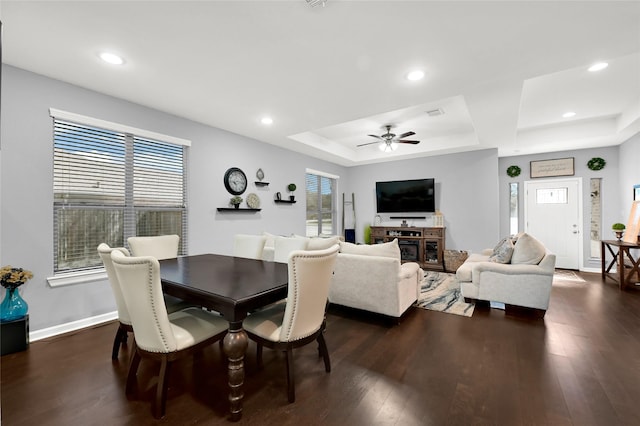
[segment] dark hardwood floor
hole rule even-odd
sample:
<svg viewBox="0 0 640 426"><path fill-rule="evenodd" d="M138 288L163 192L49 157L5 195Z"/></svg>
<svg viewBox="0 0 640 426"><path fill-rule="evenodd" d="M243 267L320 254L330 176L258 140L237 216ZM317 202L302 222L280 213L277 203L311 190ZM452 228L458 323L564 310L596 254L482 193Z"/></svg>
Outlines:
<svg viewBox="0 0 640 426"><path fill-rule="evenodd" d="M586 282L555 282L549 311L543 320L508 316L498 309L478 308L470 318L412 308L399 325L390 325L377 317L344 309L330 308L326 338L332 361L332 372L327 374L314 344L295 352L296 403L287 403L284 356L265 349L263 371L256 369L255 344L251 343L247 360L244 415L240 424L271 425L581 425L640 425L640 290L619 291L613 282L602 283L599 274L581 273ZM151 417L150 406L155 365L143 361L139 378L139 396L129 401L124 394L129 348L121 352L119 361L111 362L111 343L118 325L110 324L32 343L27 351L1 357L1 405L3 426L26 425L66 425L227 424L227 374L218 344L210 347L199 357L177 363L171 373L166 418L157 422Z"/></svg>

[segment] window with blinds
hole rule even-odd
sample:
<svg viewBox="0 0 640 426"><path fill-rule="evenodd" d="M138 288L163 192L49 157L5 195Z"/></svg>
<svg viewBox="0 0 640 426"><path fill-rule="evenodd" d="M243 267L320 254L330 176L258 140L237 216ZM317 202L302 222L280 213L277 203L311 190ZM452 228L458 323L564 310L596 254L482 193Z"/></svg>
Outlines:
<svg viewBox="0 0 640 426"><path fill-rule="evenodd" d="M180 254L185 254L187 221L186 200L186 146L170 143L139 136L128 132L120 132L72 122L54 117L54 270L59 273L103 267L96 249L102 241L113 247L123 247L129 236L146 236L176 234L180 236L181 246Z"/></svg>
<svg viewBox="0 0 640 426"><path fill-rule="evenodd" d="M329 177L311 173L306 173L305 177L306 197L306 236L331 235L336 234L335 217L334 211L335 201L335 179Z"/></svg>

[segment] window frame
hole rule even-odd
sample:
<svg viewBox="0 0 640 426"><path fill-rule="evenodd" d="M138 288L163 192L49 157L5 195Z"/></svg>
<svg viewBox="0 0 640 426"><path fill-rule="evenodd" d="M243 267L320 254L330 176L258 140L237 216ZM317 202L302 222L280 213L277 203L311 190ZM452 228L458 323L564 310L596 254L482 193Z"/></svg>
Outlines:
<svg viewBox="0 0 640 426"><path fill-rule="evenodd" d="M183 238L181 238L181 253L185 254L187 249L188 215L187 203L188 197L187 187L188 171L188 148L192 142L188 140L89 117L56 109L50 108L50 115L52 119L52 141L55 148L57 141L55 131L57 122L69 122L80 127L103 129L108 132L121 133L125 135L124 140L116 139L116 143L123 142L126 153L123 158L125 163L126 185L122 194L125 199L122 205L112 206L108 205L75 203L66 206L55 197L56 188L53 188L53 222L54 244L53 248L54 264L54 276L47 279L52 287L63 285L100 280L105 277L103 265L89 265L67 269L58 269L56 258L58 254L58 226L56 221L58 212L69 206L80 209L95 210L114 208L123 210L123 237L125 244L127 237L136 235L137 214L141 211L181 211L180 225ZM182 187L181 192L173 192L180 195L181 201L171 200L164 205L160 204L143 205L134 202L133 189L134 176L138 176L134 168L133 153L134 145L145 148L152 147L154 143L176 145L169 150L176 153L181 174ZM162 145L156 153L153 149L150 154L158 154L158 158L162 158ZM154 175L153 171L146 168L145 172ZM52 151L52 160L56 158L56 153ZM124 158L131 156L130 160ZM142 187L148 190L147 186Z"/></svg>
<svg viewBox="0 0 640 426"><path fill-rule="evenodd" d="M322 221L321 219L323 214L330 213L331 217L331 235L337 235L337 225L338 209L337 202L338 184L339 176L316 170L310 169L305 169L305 195L308 196L307 185L307 179L308 175L316 176L319 182L317 187L320 189L322 186L322 179L325 178L330 180L331 188L331 204L330 208L322 208L321 197L322 199L322 190L317 191L318 199L316 202L318 209L313 211L313 214L316 214L319 219L317 222L316 234L312 235L309 234L309 222L308 197L307 200L307 205L305 208L305 235L308 237L314 236L327 235L322 233Z"/></svg>

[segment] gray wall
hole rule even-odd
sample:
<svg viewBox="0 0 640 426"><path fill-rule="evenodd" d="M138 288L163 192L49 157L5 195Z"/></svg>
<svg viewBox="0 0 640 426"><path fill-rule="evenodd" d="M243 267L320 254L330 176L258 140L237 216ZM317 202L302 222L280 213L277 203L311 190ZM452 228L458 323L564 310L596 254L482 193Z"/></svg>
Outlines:
<svg viewBox="0 0 640 426"><path fill-rule="evenodd" d="M304 176L307 167L340 176L338 195L356 193L357 239L362 243L364 225L372 223L375 215L375 181L432 177L436 180L436 208L445 215L447 248L477 251L490 246L508 232L508 181L505 171L510 164L518 164L523 169L522 182L528 174L528 162L533 159L576 156L576 176L603 178L603 227L615 221L627 222L632 184L639 183L640 136L636 137L618 147L534 156L499 158L495 149L346 168L224 131L8 66L3 65L1 122L2 154L0 158L0 264L19 266L32 270L36 277L21 289L30 307L31 332L114 311L115 305L108 283L98 282L51 288L45 279L53 274L52 183L52 122L48 111L50 107L191 140L188 186L189 204L189 253L194 254L207 252L231 254L233 234L241 232L246 233L305 234ZM262 211L256 214L220 214L215 208L227 206L229 196L222 183L223 174L231 165L242 168L252 183L257 168L262 168L270 185L266 188L256 188L251 182L248 192L256 192L262 200ZM286 185L291 182L298 184L297 196L300 202L294 205L277 205L271 201L276 191L286 193ZM588 171L586 163L593 155L607 159L607 167L599 173ZM414 226L428 226L432 222L429 218L425 221L412 221ZM385 225L399 225L398 220L385 220ZM588 182L582 188L588 192Z"/></svg>
<svg viewBox="0 0 640 426"><path fill-rule="evenodd" d="M2 104L1 208L0 242L1 264L25 267L35 275L21 290L29 306L31 331L45 328L114 311L115 304L107 281L50 288L45 279L53 275L52 180L52 121L49 115L50 107L190 140L188 189L189 203L189 252L193 254L208 252L231 254L233 234L241 232L258 233L265 231L280 234L305 233L304 173L307 167L341 176L346 174L346 168L227 132L74 86L9 66L3 65ZM223 186L223 173L231 166L243 168L250 182L248 192L256 192L262 200L262 211L255 214L219 214L216 207L227 207L230 196ZM291 182L298 184L297 196L303 201L293 205L277 205L271 201L276 191L286 193L286 185ZM266 189L256 188L253 183L257 168L262 168L270 184Z"/></svg>
<svg viewBox="0 0 640 426"><path fill-rule="evenodd" d="M427 178L434 178L436 183L436 208L444 215L446 230L446 241L445 245L447 249L469 250L476 252L493 245L499 238L498 217L498 180L497 176L498 164L497 150L492 149L442 156L428 157L355 167L350 169L347 192L356 194L357 228L357 240L362 242L364 225L372 224L376 213L375 198L375 181ZM430 226L432 218L428 217L425 221L415 220L408 221L409 225L418 226ZM383 226L399 226L402 220L390 220L387 215L383 217Z"/></svg>
<svg viewBox="0 0 640 426"><path fill-rule="evenodd" d="M500 158L499 164L500 194L500 235L509 235L509 182L519 182L519 231L524 230L524 207L525 203L524 182L531 181L530 174L530 161L574 157L575 161L575 177L582 178L583 216L583 265L587 268L600 268L600 258L591 258L590 241L591 204L590 191L590 178L602 178L601 194L602 214L601 230L604 238L612 237L608 232L612 223L621 221L618 217L620 209L620 173L618 152L619 147L609 147L531 155ZM594 157L603 158L606 162L606 167L598 171L592 171L587 166L587 162ZM506 173L506 169L512 165L518 165L522 171L520 176L511 179ZM535 181L559 178L536 178Z"/></svg>

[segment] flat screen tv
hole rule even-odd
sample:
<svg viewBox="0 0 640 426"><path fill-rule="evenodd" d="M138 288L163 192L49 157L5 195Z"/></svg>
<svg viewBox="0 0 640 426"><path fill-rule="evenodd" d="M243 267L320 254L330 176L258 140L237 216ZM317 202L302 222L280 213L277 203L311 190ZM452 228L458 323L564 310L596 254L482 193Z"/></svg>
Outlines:
<svg viewBox="0 0 640 426"><path fill-rule="evenodd" d="M406 180L396 181L376 182L376 200L378 213L402 213L425 212L435 212L435 183L433 178L425 178L427 179Z"/></svg>

